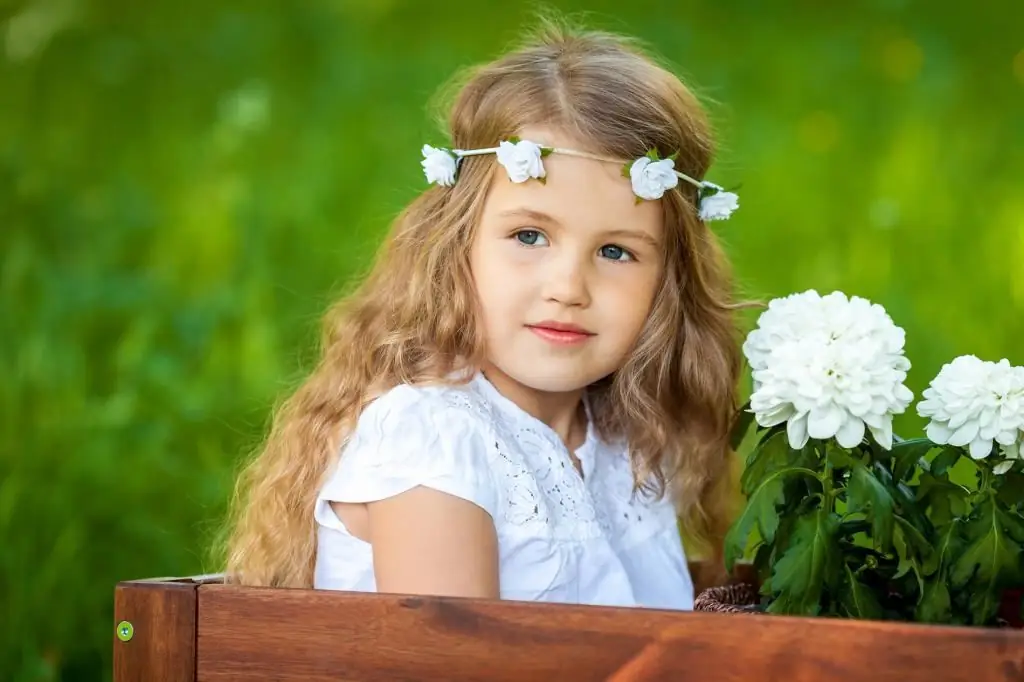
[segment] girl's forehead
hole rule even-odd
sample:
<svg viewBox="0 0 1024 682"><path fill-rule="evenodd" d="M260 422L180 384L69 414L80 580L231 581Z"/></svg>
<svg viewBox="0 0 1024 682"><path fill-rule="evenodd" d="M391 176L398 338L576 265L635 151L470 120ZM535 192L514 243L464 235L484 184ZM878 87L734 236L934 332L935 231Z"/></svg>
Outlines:
<svg viewBox="0 0 1024 682"><path fill-rule="evenodd" d="M485 219L527 219L543 215L566 227L581 227L596 231L614 230L628 227L646 232L658 239L662 228L662 208L659 201L638 201L628 178L623 177L621 165L565 155L552 154L544 158L545 177L544 182L534 179L515 184L501 168L497 168L492 178L484 210Z"/></svg>

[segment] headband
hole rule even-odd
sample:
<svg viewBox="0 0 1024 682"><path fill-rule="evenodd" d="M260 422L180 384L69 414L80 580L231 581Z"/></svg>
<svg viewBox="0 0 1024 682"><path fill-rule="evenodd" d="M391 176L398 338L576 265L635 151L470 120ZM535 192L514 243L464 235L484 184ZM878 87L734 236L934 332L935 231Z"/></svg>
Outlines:
<svg viewBox="0 0 1024 682"><path fill-rule="evenodd" d="M565 148L546 146L527 140L512 137L501 141L497 147L468 150L440 148L424 145L422 149L423 159L421 163L427 182L447 187L455 185L462 158L494 153L498 162L505 168L511 181L519 184L532 178L545 183L546 173L542 159L552 153L562 154L600 161L622 164L622 160ZM676 154L664 159L659 158L656 151L652 149L645 155L622 165L622 175L630 179L636 201L660 199L666 191L675 187L681 179L697 188L699 218L704 221L725 220L738 208L738 196L713 183L695 179L674 169Z"/></svg>

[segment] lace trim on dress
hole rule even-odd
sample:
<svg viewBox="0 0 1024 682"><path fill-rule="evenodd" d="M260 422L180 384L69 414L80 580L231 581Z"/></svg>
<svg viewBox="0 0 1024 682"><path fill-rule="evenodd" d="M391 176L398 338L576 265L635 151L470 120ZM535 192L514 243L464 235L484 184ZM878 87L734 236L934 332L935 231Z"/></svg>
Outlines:
<svg viewBox="0 0 1024 682"><path fill-rule="evenodd" d="M485 424L489 425L494 451L491 458L497 466L495 474L508 482L502 507L505 520L512 525L521 526L535 524L546 526L553 537L564 540L584 540L598 537L602 532L590 493L570 461L564 446L542 423L532 424L528 414L514 415L509 408L501 409L484 395L478 382L487 380L481 376L474 380L469 390L448 391L445 396L450 405L473 412ZM482 390L488 392L497 390L491 386Z"/></svg>

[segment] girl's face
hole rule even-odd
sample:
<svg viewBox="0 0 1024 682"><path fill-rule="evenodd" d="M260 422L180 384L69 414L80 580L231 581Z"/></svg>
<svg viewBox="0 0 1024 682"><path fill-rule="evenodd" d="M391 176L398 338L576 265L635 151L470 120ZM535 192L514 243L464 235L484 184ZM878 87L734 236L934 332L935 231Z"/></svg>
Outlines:
<svg viewBox="0 0 1024 682"><path fill-rule="evenodd" d="M497 165L471 251L471 264L481 310L489 363L520 385L536 391L557 393L576 391L618 370L644 326L663 273L663 211L658 201L637 201L628 179L623 177L618 165L554 153L544 158L546 184L532 179L520 184L511 183L503 167ZM520 137L552 146L583 149L576 141L554 130L539 128L522 130Z"/></svg>

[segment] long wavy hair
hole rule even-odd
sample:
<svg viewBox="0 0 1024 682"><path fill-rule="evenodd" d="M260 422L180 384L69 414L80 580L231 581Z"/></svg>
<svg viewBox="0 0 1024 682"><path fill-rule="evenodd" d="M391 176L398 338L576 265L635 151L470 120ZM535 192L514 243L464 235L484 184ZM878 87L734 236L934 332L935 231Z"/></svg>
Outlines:
<svg viewBox="0 0 1024 682"><path fill-rule="evenodd" d="M319 361L309 376L277 410L266 443L240 474L223 543L228 580L247 585L311 587L318 540L313 515L317 492L366 403L398 383L443 383L455 370L478 367L486 352L478 329L469 251L495 164L491 156L466 158L455 187L430 187L412 201L395 220L372 269L360 286L329 310L324 323ZM665 275L642 333L621 370L588 388L599 434L628 439L637 481L648 481L675 500L684 534L720 555L721 540L731 519L729 430L737 411L737 386L741 363L730 274L713 232L698 218L696 189L682 183L663 197L665 234ZM590 151L629 160L655 148L663 157L676 152L676 168L694 178L703 178L713 157L713 142L703 108L679 79L648 56L634 41L609 33L576 29L548 19L525 43L492 62L470 70L454 81L447 125L454 148L486 148L530 125L554 126L589 144Z"/></svg>

